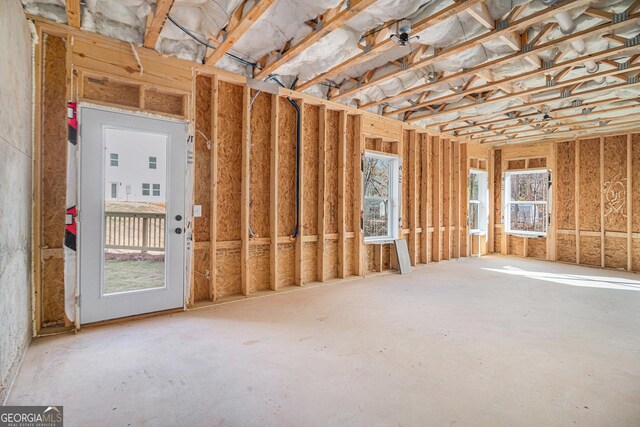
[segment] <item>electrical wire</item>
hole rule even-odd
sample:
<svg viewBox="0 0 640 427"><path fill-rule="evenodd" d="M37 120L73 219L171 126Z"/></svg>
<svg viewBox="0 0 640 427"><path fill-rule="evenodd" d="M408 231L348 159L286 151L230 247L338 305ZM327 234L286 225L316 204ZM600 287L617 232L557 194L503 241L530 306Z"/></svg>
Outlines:
<svg viewBox="0 0 640 427"><path fill-rule="evenodd" d="M173 18L168 14L168 19L181 30L186 34L196 41L209 48L216 51L216 47L210 44L199 37L183 26L179 23ZM225 55L249 67L255 68L258 66L254 63L252 63L230 53L226 52Z"/></svg>

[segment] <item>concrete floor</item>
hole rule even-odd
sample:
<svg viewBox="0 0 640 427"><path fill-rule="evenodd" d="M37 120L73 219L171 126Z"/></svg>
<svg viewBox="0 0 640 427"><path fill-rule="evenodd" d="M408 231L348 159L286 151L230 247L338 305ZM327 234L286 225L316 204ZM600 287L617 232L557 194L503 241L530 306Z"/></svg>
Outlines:
<svg viewBox="0 0 640 427"><path fill-rule="evenodd" d="M84 329L80 334L39 339L31 345L7 404L64 405L65 425L237 425L370 425L546 425L640 425L640 275L507 257L494 256L428 265L407 276L388 275L341 283L110 326Z"/></svg>

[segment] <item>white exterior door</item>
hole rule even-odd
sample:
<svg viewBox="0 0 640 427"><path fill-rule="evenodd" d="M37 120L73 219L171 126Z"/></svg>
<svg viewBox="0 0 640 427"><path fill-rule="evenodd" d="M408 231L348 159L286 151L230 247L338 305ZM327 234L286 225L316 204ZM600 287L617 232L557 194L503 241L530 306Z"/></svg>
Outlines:
<svg viewBox="0 0 640 427"><path fill-rule="evenodd" d="M80 319L82 324L181 307L184 303L184 280L185 246L184 233L186 149L186 123L145 117L84 106L79 111L80 127L80 199L79 203Z"/></svg>

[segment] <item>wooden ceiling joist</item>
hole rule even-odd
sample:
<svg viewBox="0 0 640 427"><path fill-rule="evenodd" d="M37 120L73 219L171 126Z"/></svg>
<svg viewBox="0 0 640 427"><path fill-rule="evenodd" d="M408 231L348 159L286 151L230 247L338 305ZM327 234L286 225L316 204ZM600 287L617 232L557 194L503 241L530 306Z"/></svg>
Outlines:
<svg viewBox="0 0 640 427"><path fill-rule="evenodd" d="M569 102L574 100L578 101L586 95L592 95L599 94L622 88L633 88L640 87L640 82L634 83L620 83L601 87L585 91L568 96L563 95L529 103L507 108L507 109L500 111L500 114L505 114L512 111L517 111L523 108L532 108L542 106L550 103L562 101ZM464 105L444 111L440 110L439 112L411 118L409 122L439 117L443 115L461 111L474 107L474 105ZM476 117L477 119L494 116L498 113L495 113L481 115ZM576 82L568 81L571 82L553 89L559 89ZM495 100L488 101L484 104L491 102L496 102L506 99L502 97ZM514 95L506 95L511 98ZM617 69L616 73L621 73ZM592 76L590 78L596 78Z"/></svg>
<svg viewBox="0 0 640 427"><path fill-rule="evenodd" d="M582 6L589 3L589 0L561 0L560 2L515 21L505 26L501 26L469 40L462 42L455 46L443 50L436 55L432 55L422 59L407 67L398 69L372 80L366 84L344 91L333 97L332 100L336 100L351 96L363 89L372 85L380 84L416 69L430 65L445 58L450 57L459 53L477 46L484 42L509 36L516 32L523 30L540 21L551 18L558 13L568 11Z"/></svg>
<svg viewBox="0 0 640 427"><path fill-rule="evenodd" d="M480 139L486 139L496 137L530 133L544 134L548 131L555 129L556 130L570 126L571 127L577 127L594 123L606 122L614 120L629 118L634 117L639 118L636 110L632 113L612 117L602 118L596 117L583 120L574 120L567 118L557 119L553 119L543 123L530 124L535 127L528 129L520 129L523 127L528 125L521 124L516 130L507 130L503 131L502 129L487 131L482 134L476 135L471 140ZM635 106L634 109L637 110L640 106ZM487 135L490 131L494 135Z"/></svg>
<svg viewBox="0 0 640 427"><path fill-rule="evenodd" d="M531 115L533 119L525 118L520 119L518 123L499 127L491 126L487 126L483 129L464 133L462 131L456 135L468 137L472 139L486 138L488 132L499 132L502 134L511 129L519 129L525 126L530 126L543 125L546 123L565 122L571 120L594 116L601 114L607 114L630 110L636 110L640 109L640 104L609 108L605 108L597 110L589 109L591 111L586 114L582 112L576 114L572 114L561 117L551 119L548 121L541 118L535 118L535 116L541 116L543 113L538 113ZM554 115L557 111L555 110L548 113L550 116ZM476 125L472 125L469 127L476 127Z"/></svg>
<svg viewBox="0 0 640 427"><path fill-rule="evenodd" d="M528 52L520 52L505 56L447 76L437 80L437 82L431 82L419 85L405 90L395 95L376 101L363 104L361 108L365 109L385 103L389 103L413 94L420 93L426 90L430 90L431 86L436 83L442 84L454 81L463 78L467 78L478 73L498 66L517 61L532 53L537 53L557 47L588 36L594 37L625 28L633 24L635 19L640 19L640 13L630 15L630 19L614 23L606 23L590 28L535 46ZM525 78L542 73L550 73L561 70L574 61L567 61L561 63L557 62L553 65L542 70L536 70L521 74L519 78ZM609 56L605 54L604 57L599 53L581 57L583 58L596 60Z"/></svg>
<svg viewBox="0 0 640 427"><path fill-rule="evenodd" d="M593 74L589 74L562 82L555 80L555 84L550 86L547 85L531 88L517 92L510 92L504 85L509 85L516 81L524 80L533 77L550 72L550 69L542 70L537 70L491 82L481 86L477 86L460 93L455 93L430 100L425 101L420 104L414 105L396 110L389 110L385 115L390 116L421 108L427 105L435 105L469 94L473 94L497 88L501 89L507 93L507 95L485 102L485 105L492 103L501 101L512 98L517 98L522 99L522 97L559 89L566 88L602 77L614 76L622 72L616 66L615 68ZM587 59L594 57L598 60L613 56L626 55L633 51L640 51L640 47L627 47L619 46L594 55L586 55L586 57L579 57L557 65L558 68L562 68L574 66L583 62ZM624 72L640 70L640 65L629 65L628 69L624 70ZM468 108L472 106L461 106L459 109ZM481 74L482 78L486 78Z"/></svg>
<svg viewBox="0 0 640 427"><path fill-rule="evenodd" d="M347 2L347 7L340 11L329 10L322 16L322 20L315 30L294 46L285 51L275 60L268 64L256 73L255 78L259 79L263 79L267 77L283 65L328 34L338 28L351 18L359 13L375 2L377 0L352 0ZM342 4L334 9L340 9L342 5Z"/></svg>
<svg viewBox="0 0 640 427"><path fill-rule="evenodd" d="M301 91L331 78L357 64L373 58L376 54L385 50L393 46L396 42L388 38L386 38L381 41L371 46L369 46L362 52L346 60L313 78L305 82L300 82L295 88ZM432 15L414 24L412 29L412 33L416 34L453 16L484 0L460 0Z"/></svg>
<svg viewBox="0 0 640 427"><path fill-rule="evenodd" d="M445 132L453 133L457 136L467 137L474 132L473 129L487 129L492 130L497 129L501 129L511 124L516 121L527 120L534 120L545 113L538 108L536 112L523 114L523 111L513 111L504 115L507 117L493 118L481 121L471 121L467 118L462 118L452 123L464 123L463 126L446 127ZM579 105L572 105L564 107L559 107L547 110L548 114L553 116L561 112L592 110L598 107L609 105L623 101L623 99L615 97L605 99L596 101L586 102ZM498 128L497 125L505 125ZM636 100L640 103L640 99Z"/></svg>
<svg viewBox="0 0 640 427"><path fill-rule="evenodd" d="M147 18L146 27L144 37L144 46L151 49L155 49L158 40L172 6L173 6L174 0L158 0L155 6L155 10L152 9Z"/></svg>
<svg viewBox="0 0 640 427"><path fill-rule="evenodd" d="M549 139L557 139L561 137L576 137L585 133L592 133L597 136L597 131L606 131L604 132L616 131L624 129L632 129L640 125L640 119L635 118L628 120L619 122L614 119L608 122L606 126L597 125L572 129L567 131L555 132L551 134L534 135L530 135L519 137L507 138L496 140L488 140L489 138L481 143L485 144L514 143L520 143L532 141L539 141Z"/></svg>
<svg viewBox="0 0 640 427"><path fill-rule="evenodd" d="M234 14L226 29L226 36L219 46L206 57L205 63L208 65L215 65L232 47L254 24L269 8L275 0L260 0L251 8L247 14L243 16L243 12L246 2L246 0L239 5Z"/></svg>
<svg viewBox="0 0 640 427"><path fill-rule="evenodd" d="M66 13L68 25L76 28L80 28L81 22L81 11L80 0L65 0Z"/></svg>

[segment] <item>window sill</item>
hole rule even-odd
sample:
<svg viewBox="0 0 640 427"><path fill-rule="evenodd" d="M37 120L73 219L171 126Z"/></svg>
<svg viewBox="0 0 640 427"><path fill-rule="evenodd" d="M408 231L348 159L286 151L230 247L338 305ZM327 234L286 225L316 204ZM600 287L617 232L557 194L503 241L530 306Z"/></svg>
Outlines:
<svg viewBox="0 0 640 427"><path fill-rule="evenodd" d="M390 237L385 237L383 238L376 238L366 239L364 240L364 244L390 244L394 243L394 239Z"/></svg>
<svg viewBox="0 0 640 427"><path fill-rule="evenodd" d="M546 238L547 234L546 233L542 234L534 233L511 232L506 232L507 235L510 236L525 238Z"/></svg>

